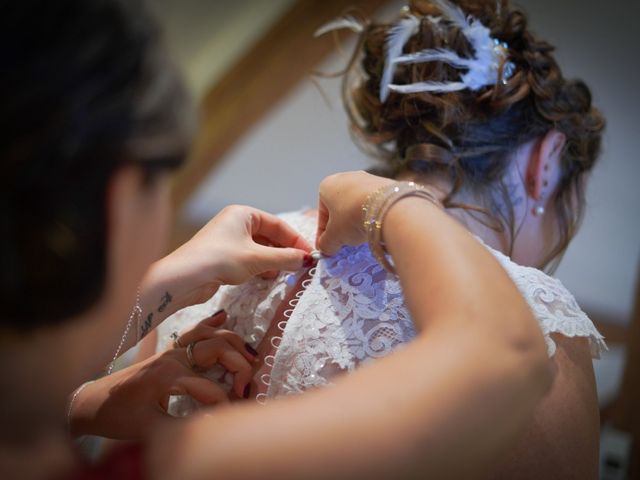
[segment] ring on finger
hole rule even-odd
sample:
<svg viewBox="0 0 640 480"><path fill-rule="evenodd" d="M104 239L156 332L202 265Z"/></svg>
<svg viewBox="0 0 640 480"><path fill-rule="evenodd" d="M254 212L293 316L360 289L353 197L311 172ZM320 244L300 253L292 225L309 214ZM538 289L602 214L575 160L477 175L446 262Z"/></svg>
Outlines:
<svg viewBox="0 0 640 480"><path fill-rule="evenodd" d="M198 342L192 342L187 346L186 351L187 360L190 367L192 371L196 372L200 372L201 368L200 367L196 365L193 354L193 349L195 345Z"/></svg>
<svg viewBox="0 0 640 480"><path fill-rule="evenodd" d="M173 339L173 344L174 348L178 349L179 348L183 348L182 343L181 345L179 334L175 331L174 330L171 334L171 338Z"/></svg>

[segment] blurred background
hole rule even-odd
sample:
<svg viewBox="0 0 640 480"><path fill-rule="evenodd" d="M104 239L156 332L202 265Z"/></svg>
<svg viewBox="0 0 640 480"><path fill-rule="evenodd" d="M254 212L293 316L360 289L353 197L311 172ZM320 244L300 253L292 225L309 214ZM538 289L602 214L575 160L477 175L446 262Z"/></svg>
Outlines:
<svg viewBox="0 0 640 480"><path fill-rule="evenodd" d="M379 17L395 17L403 2L383 0L151 0L150 4L164 28L171 53L183 70L190 89L202 108L202 126L188 167L175 179L174 194L177 222L174 234L175 244L184 241L228 203L248 204L276 213L315 205L318 182L325 176L338 171L368 168L374 164L351 143L340 99L340 80L315 79L312 71L335 72L344 68L353 37L341 36L343 50L330 36L314 40L313 33L319 26L354 6ZM630 456L631 430L638 431L638 340L638 278L640 262L640 187L638 116L640 100L634 87L639 76L636 24L640 11L639 3L626 0L521 0L516 3L527 10L534 30L559 48L556 55L567 77L581 77L591 86L596 104L608 119L604 154L589 185L587 214L582 230L573 242L557 274L606 336L611 350L595 364L603 422L613 428L603 430L603 478L623 478Z"/></svg>

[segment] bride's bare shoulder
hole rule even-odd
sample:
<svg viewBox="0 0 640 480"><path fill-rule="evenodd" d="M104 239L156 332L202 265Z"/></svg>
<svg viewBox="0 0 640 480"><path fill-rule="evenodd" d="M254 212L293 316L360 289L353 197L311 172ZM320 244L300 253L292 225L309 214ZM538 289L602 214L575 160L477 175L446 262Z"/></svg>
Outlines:
<svg viewBox="0 0 640 480"><path fill-rule="evenodd" d="M491 480L516 478L525 480L530 479L596 479L598 469L599 412L589 343L586 338L569 338L559 334L553 334L558 349L552 359L555 372L555 379L551 390L538 406L531 422L521 438L506 455L504 460L490 476Z"/></svg>

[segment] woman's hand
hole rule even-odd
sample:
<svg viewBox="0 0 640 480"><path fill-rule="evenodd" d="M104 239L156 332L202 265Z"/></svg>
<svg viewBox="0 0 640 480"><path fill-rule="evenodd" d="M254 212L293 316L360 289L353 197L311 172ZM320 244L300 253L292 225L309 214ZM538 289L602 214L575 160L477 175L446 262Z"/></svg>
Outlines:
<svg viewBox="0 0 640 480"><path fill-rule="evenodd" d="M194 365L198 371L205 370L212 365L219 364L228 372L233 375L233 390L237 398L247 398L249 386L253 372L251 364L256 362L257 352L236 333L231 331L218 328L226 321L226 313L222 310L202 321L187 331L180 333L174 340L173 348L184 349L192 344L192 356Z"/></svg>
<svg viewBox="0 0 640 480"><path fill-rule="evenodd" d="M256 276L273 277L280 271L296 271L311 262L310 252L312 248L301 235L276 216L245 206L231 206L225 208L190 240L171 254L152 265L142 284L141 295L145 317L152 313L153 317L139 337L141 338L165 318L179 309L206 301L214 294L221 285L234 285L243 283Z"/></svg>
<svg viewBox="0 0 640 480"><path fill-rule="evenodd" d="M255 358L239 336L229 331L216 329L226 318L224 311L203 321L179 337L183 347L171 349L89 384L79 392L72 406L70 418L70 430L74 436L89 434L121 439L132 439L139 438L160 419L170 418L167 413L169 397L173 395L188 395L201 404L211 406L229 403L229 399L226 392L218 385L194 372L187 357L185 346L193 342L193 364L203 371L219 364L234 375L234 391L239 398L243 397L252 375L252 368Z"/></svg>
<svg viewBox="0 0 640 480"><path fill-rule="evenodd" d="M319 199L318 228L316 240L317 248L327 255L334 255L343 245L358 245L366 242L366 234L363 224L364 215L362 208L369 195L381 188L394 182L388 179L369 174L363 171L339 173L328 177L320 184Z"/></svg>
<svg viewBox="0 0 640 480"><path fill-rule="evenodd" d="M307 243L301 235L276 216L250 207L242 206L231 206L226 208L212 220L178 251L186 257L197 256L202 263L202 256L210 258L208 279L222 285L235 285L243 283L256 276L279 271L296 271L302 268L305 258L312 250L312 246Z"/></svg>

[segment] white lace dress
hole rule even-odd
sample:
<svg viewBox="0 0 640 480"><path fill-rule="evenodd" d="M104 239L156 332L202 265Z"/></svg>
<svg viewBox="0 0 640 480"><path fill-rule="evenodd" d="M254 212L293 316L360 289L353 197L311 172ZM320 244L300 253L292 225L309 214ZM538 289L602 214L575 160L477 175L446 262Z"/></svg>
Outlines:
<svg viewBox="0 0 640 480"><path fill-rule="evenodd" d="M208 302L182 310L163 322L159 329L157 349L162 350L172 343L171 332L185 330L220 309L225 309L228 317L225 327L236 332L255 348L262 341L283 301L293 297L278 324L278 334L270 339L273 354L266 357L254 380L263 386L256 398L263 403L272 397L302 392L307 389L330 384L338 374L355 369L361 364L386 355L415 337L416 332L405 304L398 279L384 270L376 261L365 244L358 247L345 247L336 256L322 259L310 272L310 278L303 282L303 288L296 291L291 278L283 274L273 281L255 280L240 286L224 287ZM546 340L550 357L555 353L555 344L550 335L555 333L570 337L584 337L589 339L592 356L597 359L601 351L606 348L603 338L561 282L536 269L518 265L499 252L487 247L507 272L528 302L538 321ZM312 243L315 236L316 220L299 211L280 216ZM230 389L230 380L218 366L209 373L209 377L224 381Z"/></svg>

